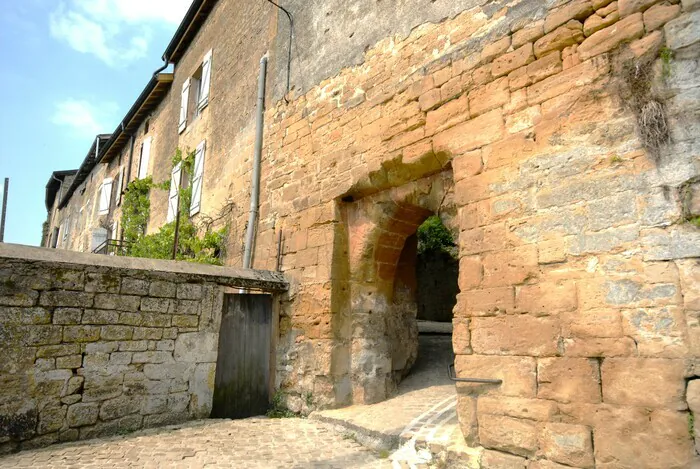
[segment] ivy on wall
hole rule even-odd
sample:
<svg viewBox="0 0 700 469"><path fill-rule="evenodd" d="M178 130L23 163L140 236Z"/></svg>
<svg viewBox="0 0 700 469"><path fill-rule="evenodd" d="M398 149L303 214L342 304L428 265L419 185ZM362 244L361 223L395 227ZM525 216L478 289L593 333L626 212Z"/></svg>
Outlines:
<svg viewBox="0 0 700 469"><path fill-rule="evenodd" d="M223 261L228 230L227 226L217 230L211 229L214 222L231 213L233 206L221 211L219 217L215 220L205 215L200 216L200 224L195 224L189 216L192 194L192 182L195 152L190 152L183 158L182 150L178 149L172 159L172 168L180 162L187 182L183 184L180 190L178 245L175 259L208 264L222 265ZM160 259L171 259L175 237L175 221L163 225L158 232L148 235L146 231L150 210L150 194L152 189L169 190L171 181L155 185L150 177L134 180L127 186L123 202L123 214L122 218L123 238L127 245L125 250L126 256Z"/></svg>

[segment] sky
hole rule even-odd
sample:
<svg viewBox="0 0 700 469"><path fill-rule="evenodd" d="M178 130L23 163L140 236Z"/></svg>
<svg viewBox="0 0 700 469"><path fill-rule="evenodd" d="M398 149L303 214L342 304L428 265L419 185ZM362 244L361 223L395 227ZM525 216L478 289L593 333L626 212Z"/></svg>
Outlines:
<svg viewBox="0 0 700 469"><path fill-rule="evenodd" d="M53 170L78 169L98 133L112 133L156 70L162 65L161 56L192 1L185 0L2 0L3 13L0 17L0 125L0 178L10 177L5 242L33 245L40 245L42 224L46 219L45 188Z"/></svg>

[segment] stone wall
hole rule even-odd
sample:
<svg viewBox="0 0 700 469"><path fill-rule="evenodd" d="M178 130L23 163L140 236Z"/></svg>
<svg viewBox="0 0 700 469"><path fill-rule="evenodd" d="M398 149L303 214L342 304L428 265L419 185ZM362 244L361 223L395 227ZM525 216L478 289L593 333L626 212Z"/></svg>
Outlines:
<svg viewBox="0 0 700 469"><path fill-rule="evenodd" d="M373 402L388 397L394 387L392 288L403 244L427 215L436 212L445 192L435 188L436 174L455 182L453 200L459 216L460 292L454 312L454 349L458 376L504 379L501 387L459 386L459 418L468 443L483 450L483 467L688 467L693 456L685 385L700 376L694 368L698 352L696 292L700 231L687 221L699 173L698 26L700 20L696 2L574 0L543 2L485 2L444 21L417 26L408 36L389 36L368 49L360 65L345 69L268 113L261 216L276 225L260 225L255 265L274 263L274 231L284 230L283 269L292 281L291 299L281 313L278 378L291 406L304 407L301 396L312 393L318 406ZM640 120L632 106L629 70L643 70L650 63L645 100L661 103L671 136L655 151L640 140Z"/></svg>
<svg viewBox="0 0 700 469"><path fill-rule="evenodd" d="M199 418L207 418L211 412L223 297L227 287L243 287L250 279L261 280L274 290L283 285L274 274L173 262L73 253L0 244L0 346L3 350L0 362L0 454L14 450L42 446L56 442L90 438Z"/></svg>

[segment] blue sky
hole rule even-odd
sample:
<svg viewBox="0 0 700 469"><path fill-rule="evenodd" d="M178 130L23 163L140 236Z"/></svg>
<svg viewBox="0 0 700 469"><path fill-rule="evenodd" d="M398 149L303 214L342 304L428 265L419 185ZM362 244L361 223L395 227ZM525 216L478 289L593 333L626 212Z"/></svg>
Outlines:
<svg viewBox="0 0 700 469"><path fill-rule="evenodd" d="M3 2L3 13L0 17L0 93L0 127L2 146L0 150L0 178L10 177L5 242L39 245L41 236L41 226L46 217L44 201L46 184L53 170L75 169L80 165L97 133L111 133L161 63L161 56L192 0L21 0Z"/></svg>

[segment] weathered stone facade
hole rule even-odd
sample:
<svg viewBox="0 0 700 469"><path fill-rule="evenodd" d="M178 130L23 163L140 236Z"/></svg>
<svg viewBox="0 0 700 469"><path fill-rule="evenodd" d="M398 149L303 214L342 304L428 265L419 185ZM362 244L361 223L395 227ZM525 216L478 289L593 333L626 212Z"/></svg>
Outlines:
<svg viewBox="0 0 700 469"><path fill-rule="evenodd" d="M228 287L245 286L246 278L266 278L252 271L240 279L238 270L212 267L204 268L189 264L99 256L107 262L95 262L95 256L2 245L0 249L0 343L4 352L0 361L0 454L14 450L42 446L56 442L90 438L210 416L212 403L219 331L224 293ZM271 288L278 289L284 282L268 273Z"/></svg>
<svg viewBox="0 0 700 469"><path fill-rule="evenodd" d="M700 121L699 3L693 1L581 0L465 1L431 4L423 16L412 13L393 24L367 21L347 35L360 50L339 60L332 48L321 47L324 29L339 12L310 2L288 2L295 18L311 18L296 37L290 102L268 98L264 143L260 215L255 246L254 267L273 270L277 262L277 233L283 231L282 269L292 286L280 313L276 385L287 393L287 403L296 411L308 405L302 396L311 394L319 407L373 402L387 398L416 357L415 306L402 292L406 241L427 216L449 210L459 231L460 273L453 341L458 376L503 379L502 386L458 385L459 415L466 442L483 449L482 467L687 468L695 454L688 422L697 407L698 297L700 230L688 221L699 215ZM209 49L213 51L211 96L207 108L179 135L177 91L161 115L165 146L155 154L153 173L157 182L168 179L174 149L207 141L202 207L210 213L230 198L238 208L248 207L257 60L270 48L272 89L278 93L286 67L285 18L264 2L239 8L231 1L219 1L175 67L174 90L179 90ZM247 212L233 211L228 263L238 266ZM165 222L166 196L153 193L150 230ZM649 123L668 127L669 139L648 140ZM358 11L379 11L373 2L357 2ZM643 115L634 104L652 104Z"/></svg>

